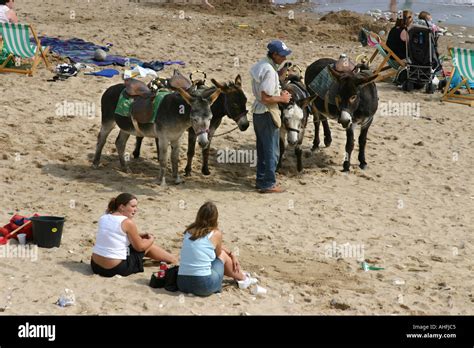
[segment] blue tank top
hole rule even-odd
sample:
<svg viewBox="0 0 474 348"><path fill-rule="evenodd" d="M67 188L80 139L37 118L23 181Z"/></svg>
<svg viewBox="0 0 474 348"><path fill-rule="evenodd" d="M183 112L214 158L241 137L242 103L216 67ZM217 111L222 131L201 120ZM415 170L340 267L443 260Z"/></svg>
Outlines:
<svg viewBox="0 0 474 348"><path fill-rule="evenodd" d="M184 236L183 244L180 255L180 264L178 273L179 275L198 276L207 276L211 275L211 263L216 259L215 247L210 239L214 233L212 231L207 235L194 241L190 239L191 235L188 231Z"/></svg>

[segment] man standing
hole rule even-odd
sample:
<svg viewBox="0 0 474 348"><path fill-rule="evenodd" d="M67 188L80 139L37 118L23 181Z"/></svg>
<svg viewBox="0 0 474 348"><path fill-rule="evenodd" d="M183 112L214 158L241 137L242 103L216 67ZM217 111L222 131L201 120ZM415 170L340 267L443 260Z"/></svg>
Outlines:
<svg viewBox="0 0 474 348"><path fill-rule="evenodd" d="M268 50L267 57L261 60L250 69L250 73L252 78L252 87L253 93L256 99L252 108L254 129L256 134L257 144L257 161L256 188L262 193L275 193L284 192L283 188L277 185L275 172L279 157L279 128L281 124L281 113L277 103L289 103L291 96L287 91L281 92L278 73L279 67L292 52L282 41L274 40L267 45Z"/></svg>

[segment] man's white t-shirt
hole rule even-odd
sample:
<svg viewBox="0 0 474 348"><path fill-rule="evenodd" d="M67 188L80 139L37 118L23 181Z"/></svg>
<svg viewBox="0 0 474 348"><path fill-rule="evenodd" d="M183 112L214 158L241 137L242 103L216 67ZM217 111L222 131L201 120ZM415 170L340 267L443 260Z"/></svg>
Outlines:
<svg viewBox="0 0 474 348"><path fill-rule="evenodd" d="M252 90L256 99L252 107L252 112L258 114L262 114L270 110L261 101L261 91L265 92L268 96L279 96L281 92L278 73L277 74L278 66L268 57L265 58L256 63L250 70L250 74L252 78Z"/></svg>

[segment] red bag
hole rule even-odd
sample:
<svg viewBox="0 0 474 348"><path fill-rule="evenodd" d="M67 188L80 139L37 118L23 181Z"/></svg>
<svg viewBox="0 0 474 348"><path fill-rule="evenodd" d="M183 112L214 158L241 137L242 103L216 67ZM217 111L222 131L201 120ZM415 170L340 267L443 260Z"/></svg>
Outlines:
<svg viewBox="0 0 474 348"><path fill-rule="evenodd" d="M0 228L0 233L4 235L5 236L16 229L24 224L28 221L28 218L24 216L18 215L15 214L10 220L10 223ZM33 235L32 224L30 224L21 230L20 229L19 233L25 233L26 235L26 239L29 240L33 239ZM38 214L34 214L33 217L39 216ZM17 238L16 235L11 238Z"/></svg>
<svg viewBox="0 0 474 348"><path fill-rule="evenodd" d="M4 236L8 235L10 232L9 230L3 227L0 227L0 234Z"/></svg>

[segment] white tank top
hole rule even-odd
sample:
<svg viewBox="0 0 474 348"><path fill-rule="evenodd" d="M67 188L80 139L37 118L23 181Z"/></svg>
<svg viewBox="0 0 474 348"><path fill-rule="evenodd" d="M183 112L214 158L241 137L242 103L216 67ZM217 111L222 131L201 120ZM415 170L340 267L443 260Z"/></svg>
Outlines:
<svg viewBox="0 0 474 348"><path fill-rule="evenodd" d="M128 235L121 229L121 223L128 217L124 216L117 216L110 214L105 214L98 220L98 231L96 237L96 242L92 253L105 257L115 259L126 260L129 250L130 240L129 242Z"/></svg>
<svg viewBox="0 0 474 348"><path fill-rule="evenodd" d="M0 23L9 23L9 19L7 17L7 12L11 9L8 6L4 5L0 5Z"/></svg>

